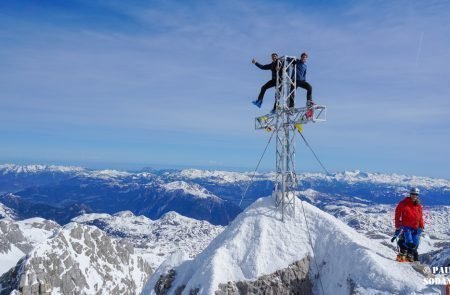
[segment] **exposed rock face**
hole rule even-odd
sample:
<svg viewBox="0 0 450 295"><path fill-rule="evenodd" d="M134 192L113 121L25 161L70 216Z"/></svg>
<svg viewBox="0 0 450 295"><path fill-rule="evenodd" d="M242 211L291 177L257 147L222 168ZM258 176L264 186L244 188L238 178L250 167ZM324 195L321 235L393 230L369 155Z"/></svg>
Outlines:
<svg viewBox="0 0 450 295"><path fill-rule="evenodd" d="M265 294L269 295L274 294L284 294L288 295L305 294L312 294L312 289L313 285L309 278L309 257L305 257L305 258L290 265L286 269L279 270L272 274L263 276L254 281L249 281L229 282L226 284L220 284L219 289L214 293L217 295L252 294L256 294L261 295Z"/></svg>
<svg viewBox="0 0 450 295"><path fill-rule="evenodd" d="M35 248L11 270L0 277L0 283L4 289L0 291L1 295L8 294L15 290L25 294L46 294L53 292L67 294L135 294L139 293L145 281L151 272L149 265L141 258L134 254L134 248L124 241L112 239L100 230L96 228L74 223L70 223L59 231L57 235L41 244Z"/></svg>
<svg viewBox="0 0 450 295"><path fill-rule="evenodd" d="M310 259L309 256L288 266L287 268L279 270L271 274L262 276L253 281L249 281L229 282L225 284L219 284L219 290L215 291L215 295L237 295L241 294L252 295L280 295L284 294L289 295L312 294L313 284L309 277ZM170 269L168 273L159 277L154 289L156 295L165 295L174 292L174 294L182 294L185 286L178 287L174 290L170 290L176 277L176 273L174 269ZM199 288L189 290L189 294L198 294Z"/></svg>
<svg viewBox="0 0 450 295"><path fill-rule="evenodd" d="M175 278L176 274L176 272L172 269L165 275L161 275L156 285L154 290L156 294L157 295L164 295L168 294L168 290L172 287L172 284Z"/></svg>
<svg viewBox="0 0 450 295"><path fill-rule="evenodd" d="M34 246L40 243L51 236L59 230L60 226L55 222L38 218L33 218L25 220L16 221L5 219L0 220L0 276L15 266L19 260L32 250Z"/></svg>
<svg viewBox="0 0 450 295"><path fill-rule="evenodd" d="M8 253L11 249L11 245L14 245L21 250L26 253L30 250L30 246L23 234L18 225L13 222L0 220L0 237L1 235L0 244L0 253Z"/></svg>

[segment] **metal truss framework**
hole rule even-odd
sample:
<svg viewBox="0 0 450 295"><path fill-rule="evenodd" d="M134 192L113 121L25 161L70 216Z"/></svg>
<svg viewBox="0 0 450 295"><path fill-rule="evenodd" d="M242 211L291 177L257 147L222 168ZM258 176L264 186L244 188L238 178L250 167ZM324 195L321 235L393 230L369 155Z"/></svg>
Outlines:
<svg viewBox="0 0 450 295"><path fill-rule="evenodd" d="M276 132L276 173L274 186L275 206L281 210L283 222L288 209L295 215L295 192L297 185L297 180L295 168L295 136L296 130L300 131L301 125L311 122L322 122L326 120L326 106L315 105L311 108L304 107L300 108L289 108L289 97L295 106L296 82L296 68L295 64L298 60L294 57L288 56L284 56L278 59L278 63L279 69L275 93L276 105L276 112L272 114L268 114L255 119L255 129L264 129L268 131Z"/></svg>

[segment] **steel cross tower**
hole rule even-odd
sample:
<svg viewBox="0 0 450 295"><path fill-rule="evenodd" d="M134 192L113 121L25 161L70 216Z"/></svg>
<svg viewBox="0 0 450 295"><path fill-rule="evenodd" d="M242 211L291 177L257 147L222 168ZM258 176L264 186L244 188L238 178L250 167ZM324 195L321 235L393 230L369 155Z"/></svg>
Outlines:
<svg viewBox="0 0 450 295"><path fill-rule="evenodd" d="M321 122L326 120L326 107L316 105L311 108L295 108L296 80L296 68L295 64L298 60L294 57L288 56L284 56L278 59L278 64L279 68L275 93L276 105L276 112L256 118L255 125L255 129L263 129L276 133L276 173L274 185L275 206L281 210L283 222L288 209L295 215L295 191L298 184L295 169L295 136L296 130L301 131L301 125L310 122Z"/></svg>

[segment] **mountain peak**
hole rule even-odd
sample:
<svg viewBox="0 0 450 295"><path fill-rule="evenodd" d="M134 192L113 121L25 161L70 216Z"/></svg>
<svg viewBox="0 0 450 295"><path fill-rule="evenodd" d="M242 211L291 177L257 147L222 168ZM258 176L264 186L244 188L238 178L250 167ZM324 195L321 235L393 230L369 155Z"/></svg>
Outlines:
<svg viewBox="0 0 450 295"><path fill-rule="evenodd" d="M378 291L398 293L402 290L422 290L426 287L422 277L408 265L399 264L392 258L396 255L391 249L377 242L368 239L332 216L305 202L296 201L295 215L288 216L283 223L280 219L280 213L274 207L273 199L270 197L257 200L241 214L194 260L185 261L174 269L176 274L170 291L185 286L185 291L198 290L200 294L213 294L219 289L219 285L229 282L251 281L289 267L294 263L313 257L317 263L324 287L325 294L349 294L352 288L367 292ZM309 270L312 279L318 271L312 262ZM304 208L308 222L310 233L308 234L303 212ZM312 253L309 234L314 251ZM150 290L153 286L147 286L145 290ZM156 271L155 276L162 275ZM320 285L315 281L316 288ZM351 281L351 284L341 283Z"/></svg>

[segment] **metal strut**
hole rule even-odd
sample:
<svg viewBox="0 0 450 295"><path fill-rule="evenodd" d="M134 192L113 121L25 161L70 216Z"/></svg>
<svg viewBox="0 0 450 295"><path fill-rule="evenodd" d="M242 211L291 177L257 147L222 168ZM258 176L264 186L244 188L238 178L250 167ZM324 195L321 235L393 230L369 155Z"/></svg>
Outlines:
<svg viewBox="0 0 450 295"><path fill-rule="evenodd" d="M322 122L326 120L326 106L315 105L311 108L303 107L299 108L295 108L296 80L296 68L295 64L298 60L294 57L288 56L284 56L278 59L277 84L275 90L276 108L276 112L255 118L255 129L264 129L270 131L274 131L276 136L276 171L273 194L275 198L275 204L281 211L283 221L287 212L289 211L295 214L295 190L297 186L297 178L295 168L295 134L302 124L306 124L312 122Z"/></svg>

